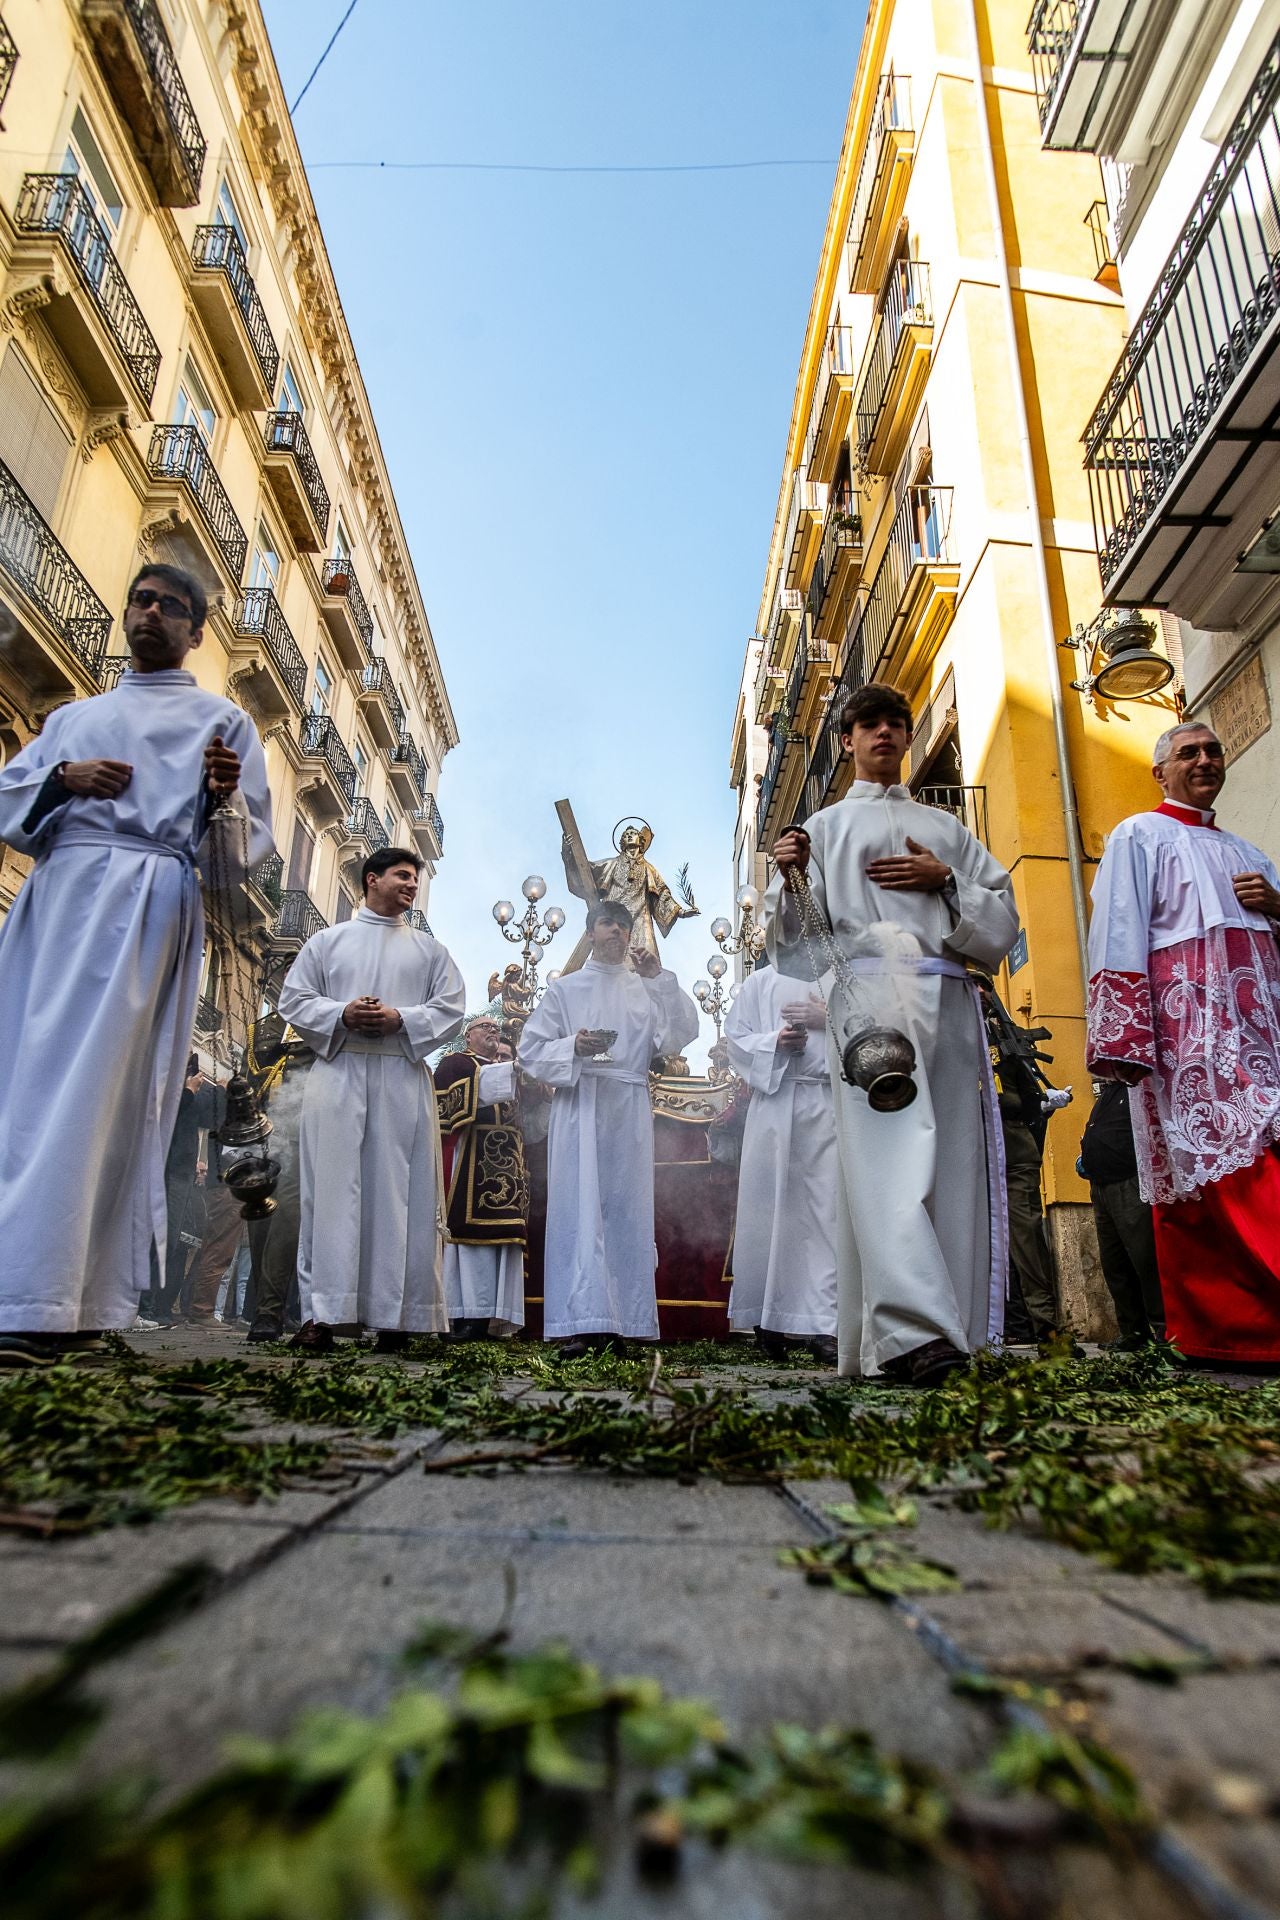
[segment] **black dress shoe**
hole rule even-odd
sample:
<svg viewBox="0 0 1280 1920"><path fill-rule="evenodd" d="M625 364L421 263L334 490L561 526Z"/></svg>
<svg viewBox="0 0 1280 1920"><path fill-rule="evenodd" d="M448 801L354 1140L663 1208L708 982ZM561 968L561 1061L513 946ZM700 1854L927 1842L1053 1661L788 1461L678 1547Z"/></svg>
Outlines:
<svg viewBox="0 0 1280 1920"><path fill-rule="evenodd" d="M290 1349L308 1355L316 1356L331 1353L335 1344L332 1329L328 1324L308 1320L302 1325L289 1343Z"/></svg>
<svg viewBox="0 0 1280 1920"><path fill-rule="evenodd" d="M937 1386L955 1371L968 1369L970 1356L957 1349L946 1339L938 1339L927 1343L902 1357L905 1363L905 1378L914 1388L928 1388Z"/></svg>
<svg viewBox="0 0 1280 1920"><path fill-rule="evenodd" d="M574 1360L587 1354L591 1349L591 1342L588 1336L580 1335L561 1342L556 1349L557 1357L564 1360Z"/></svg>
<svg viewBox="0 0 1280 1920"><path fill-rule="evenodd" d="M784 1361L787 1356L787 1338L781 1333L758 1325L752 1330L756 1346L768 1357L776 1361Z"/></svg>
<svg viewBox="0 0 1280 1920"><path fill-rule="evenodd" d="M810 1351L819 1364L834 1368L838 1366L838 1342L835 1336L815 1336L808 1341Z"/></svg>
<svg viewBox="0 0 1280 1920"><path fill-rule="evenodd" d="M376 1355L402 1354L408 1351L412 1337L407 1331L397 1330L378 1330L371 1351Z"/></svg>
<svg viewBox="0 0 1280 1920"><path fill-rule="evenodd" d="M248 1330L247 1341L251 1344L270 1343L284 1339L284 1330L282 1321L274 1315L267 1313L259 1313L253 1320Z"/></svg>
<svg viewBox="0 0 1280 1920"><path fill-rule="evenodd" d="M450 1322L450 1336L454 1341L469 1342L487 1339L489 1323L487 1319L482 1317L460 1317Z"/></svg>

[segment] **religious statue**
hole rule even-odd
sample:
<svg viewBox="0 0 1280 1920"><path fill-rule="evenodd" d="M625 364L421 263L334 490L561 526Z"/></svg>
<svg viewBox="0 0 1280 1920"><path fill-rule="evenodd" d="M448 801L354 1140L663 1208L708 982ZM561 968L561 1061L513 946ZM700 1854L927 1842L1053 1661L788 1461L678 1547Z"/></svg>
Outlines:
<svg viewBox="0 0 1280 1920"><path fill-rule="evenodd" d="M490 1004L498 1003L504 1026L513 1024L520 1029L532 1010L536 995L536 986L531 982L526 982L521 963L513 962L506 966L501 976L495 970L489 978L487 990Z"/></svg>
<svg viewBox="0 0 1280 1920"><path fill-rule="evenodd" d="M588 876L597 899L620 902L633 918L632 948L659 957L655 928L666 937L679 919L700 915L688 879L687 865L678 870L676 894L646 857L654 835L649 824L638 817L627 817L616 824L613 838L616 854L613 858L587 862L584 873L572 833L566 831L561 845L569 891L594 905L588 890Z"/></svg>

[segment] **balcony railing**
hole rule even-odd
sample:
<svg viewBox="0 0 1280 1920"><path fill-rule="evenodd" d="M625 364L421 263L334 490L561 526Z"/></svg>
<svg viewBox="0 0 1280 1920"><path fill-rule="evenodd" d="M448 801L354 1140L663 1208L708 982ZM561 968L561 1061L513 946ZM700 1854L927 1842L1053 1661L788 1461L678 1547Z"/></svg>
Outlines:
<svg viewBox="0 0 1280 1920"><path fill-rule="evenodd" d="M865 465L872 448L888 396L903 335L910 326L932 326L929 272L927 263L909 260L896 262L859 388L856 405L857 447L860 462Z"/></svg>
<svg viewBox="0 0 1280 1920"><path fill-rule="evenodd" d="M357 784L356 769L332 719L328 715L310 714L303 716L300 725L300 739L302 751L306 756L323 760L349 803L354 804Z"/></svg>
<svg viewBox="0 0 1280 1920"><path fill-rule="evenodd" d="M322 582L326 594L344 599L349 607L355 624L362 638L366 651L371 653L373 645L373 621L350 560L347 556L336 556L325 561L322 568Z"/></svg>
<svg viewBox="0 0 1280 1920"><path fill-rule="evenodd" d="M822 433L827 404L833 393L833 380L837 375L850 377L856 372L851 326L836 325L828 328L818 371L803 452L803 463L807 472L811 470Z"/></svg>
<svg viewBox="0 0 1280 1920"><path fill-rule="evenodd" d="M101 672L112 624L111 614L87 582L8 468L0 461L0 568L46 621L58 639L95 678Z"/></svg>
<svg viewBox="0 0 1280 1920"><path fill-rule="evenodd" d="M1226 417L1254 385L1261 353L1276 351L1280 304L1280 37L1276 38L1154 291L1139 317L1084 436L1104 591L1108 591L1168 515L1168 497L1191 477L1206 478L1203 442L1228 424ZM1230 426L1234 460L1220 474L1219 496L1238 481L1240 465L1249 458L1274 459L1264 444L1274 428ZM1147 605L1170 569L1162 565L1152 580L1134 581ZM1203 512L1180 523L1180 533L1192 535L1208 516Z"/></svg>
<svg viewBox="0 0 1280 1920"><path fill-rule="evenodd" d="M358 796L346 823L347 838L363 840L371 854L388 845L389 841L385 826L371 800L366 796Z"/></svg>
<svg viewBox="0 0 1280 1920"><path fill-rule="evenodd" d="M198 226L192 250L192 259L195 269L219 271L225 275L240 312L260 370L267 387L274 388L279 365L279 351L271 331L266 312L251 275L238 236L232 227L222 224Z"/></svg>
<svg viewBox="0 0 1280 1920"><path fill-rule="evenodd" d="M804 746L804 734L796 726L796 718L807 683L814 667L830 662L831 650L814 632L811 624L806 621L797 641L774 726L773 738L759 797L757 815L757 836L763 835L771 801L782 772L789 745Z"/></svg>
<svg viewBox="0 0 1280 1920"><path fill-rule="evenodd" d="M423 910L414 908L407 911L404 916L406 923L416 931L420 932L432 937L432 930Z"/></svg>
<svg viewBox="0 0 1280 1920"><path fill-rule="evenodd" d="M224 1015L211 997L201 994L198 999L194 1020L194 1031L198 1034L209 1036L218 1034L224 1025Z"/></svg>
<svg viewBox="0 0 1280 1920"><path fill-rule="evenodd" d="M824 511L827 497L827 487L821 483L810 480L797 470L792 477L791 491L782 551L781 570L785 585L794 587L806 541L802 535L802 518L809 522Z"/></svg>
<svg viewBox="0 0 1280 1920"><path fill-rule="evenodd" d="M395 724L395 731L398 738L403 737L406 719L388 664L384 658L375 658L361 671L360 680L362 689L378 695Z"/></svg>
<svg viewBox="0 0 1280 1920"><path fill-rule="evenodd" d="M814 752L809 778L808 812L816 811L825 799L840 757L839 714L844 702L862 686L876 679L889 651L911 576L919 567L950 562L949 535L953 489L919 485L908 489L898 512L868 594L853 609L837 653L837 679L828 708L828 718Z"/></svg>
<svg viewBox="0 0 1280 1920"><path fill-rule="evenodd" d="M829 507L822 540L810 584L807 603L811 619L816 623L824 616L827 599L842 551L860 552L863 545L862 518L840 502Z"/></svg>
<svg viewBox="0 0 1280 1920"><path fill-rule="evenodd" d="M12 36L4 22L0 19L0 112L3 109L18 61L18 49Z"/></svg>
<svg viewBox="0 0 1280 1920"><path fill-rule="evenodd" d="M846 241L850 288L859 287L859 266L870 248L866 227L876 189L882 183L886 167L892 163L894 137L913 133L909 76L890 74L882 76L860 165Z"/></svg>
<svg viewBox="0 0 1280 1920"><path fill-rule="evenodd" d="M284 869L282 856L277 852L269 856L250 872L250 885L275 908L279 907L282 896Z"/></svg>
<svg viewBox="0 0 1280 1920"><path fill-rule="evenodd" d="M115 348L144 400L150 405L158 375L161 353L113 252L109 235L78 178L71 173L30 173L25 176L16 211L16 223L22 231L56 234L61 240L78 279L89 294Z"/></svg>
<svg viewBox="0 0 1280 1920"><path fill-rule="evenodd" d="M395 768L407 768L421 801L425 802L427 794L427 771L424 756L407 734L402 736L397 746L388 751L388 761Z"/></svg>
<svg viewBox="0 0 1280 1920"><path fill-rule="evenodd" d="M153 477L183 481L232 578L238 580L244 568L248 539L214 466L211 455L198 430L192 425L158 426L152 434L147 465Z"/></svg>
<svg viewBox="0 0 1280 1920"><path fill-rule="evenodd" d="M207 145L163 24L152 0L84 0L83 12L144 161L161 191L163 205L194 205L198 198ZM121 32L132 39L135 58L123 58ZM158 141L154 129L157 106L164 122L163 137ZM138 61L151 83L145 87L137 80ZM162 151L167 141L173 154Z"/></svg>
<svg viewBox="0 0 1280 1920"><path fill-rule="evenodd" d="M269 414L264 425L264 441L268 453L284 452L293 456L309 506L322 535L327 528L330 508L330 500L306 431L302 415L292 411L278 411Z"/></svg>
<svg viewBox="0 0 1280 1920"><path fill-rule="evenodd" d="M233 621L236 633L259 637L288 691L299 707L303 704L307 675L306 662L293 636L273 590L264 586L245 590L239 597Z"/></svg>
<svg viewBox="0 0 1280 1920"><path fill-rule="evenodd" d="M275 941L303 944L316 933L325 929L329 924L305 891L298 889L292 889L281 892L278 910L272 931Z"/></svg>
<svg viewBox="0 0 1280 1920"><path fill-rule="evenodd" d="M428 793L421 808L417 810L415 817L416 823L425 826L432 834L438 851L443 854L444 831L442 817L434 795Z"/></svg>
<svg viewBox="0 0 1280 1920"><path fill-rule="evenodd" d="M922 804L948 812L985 845L989 847L986 786L924 786L915 791L912 797Z"/></svg>

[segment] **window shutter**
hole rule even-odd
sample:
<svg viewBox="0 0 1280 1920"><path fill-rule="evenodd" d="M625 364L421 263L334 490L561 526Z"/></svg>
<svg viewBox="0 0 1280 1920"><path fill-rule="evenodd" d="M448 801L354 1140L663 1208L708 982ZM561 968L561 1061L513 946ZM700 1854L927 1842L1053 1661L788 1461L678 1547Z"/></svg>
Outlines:
<svg viewBox="0 0 1280 1920"><path fill-rule="evenodd" d="M19 353L11 346L0 363L0 458L46 521L52 521L71 443L62 423L44 398Z"/></svg>

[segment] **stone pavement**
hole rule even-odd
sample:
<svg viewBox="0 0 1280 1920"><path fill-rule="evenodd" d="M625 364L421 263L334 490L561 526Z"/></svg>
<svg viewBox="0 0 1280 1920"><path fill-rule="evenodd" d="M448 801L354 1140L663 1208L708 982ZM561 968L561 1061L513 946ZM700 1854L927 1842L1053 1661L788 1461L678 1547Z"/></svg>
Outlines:
<svg viewBox="0 0 1280 1920"><path fill-rule="evenodd" d="M1179 1580L1130 1578L1026 1533L992 1534L978 1517L925 1501L911 1544L956 1568L962 1587L889 1605L812 1586L776 1561L779 1547L809 1543L827 1527L823 1507L849 1495L844 1484L801 1481L785 1489L645 1481L554 1467L492 1478L422 1471L424 1458L447 1458L436 1435L404 1436L380 1457L358 1450L348 1481L253 1506L208 1501L145 1527L48 1542L0 1535L0 1687L37 1672L63 1647L186 1561L206 1559L222 1578L202 1606L93 1677L110 1710L81 1762L89 1777L140 1767L176 1790L208 1773L230 1734L280 1735L303 1708L323 1701L376 1712L397 1687L396 1656L424 1618L492 1628L514 1591L509 1631L517 1649L559 1638L607 1672L653 1675L674 1693L705 1698L740 1733L780 1720L867 1727L886 1749L955 1771L978 1766L998 1735L991 1711L951 1691L955 1668L1081 1684L1094 1730L1135 1768L1162 1819L1156 1862L1121 1873L1088 1849L1062 1849L1039 1865L1044 1891L1034 1910L1097 1920L1259 1915L1280 1910L1280 1673L1280 1607L1209 1599ZM688 1870L674 1892L659 1897L621 1879L592 1912L649 1916L882 1915L891 1920L959 1920L954 1889L730 1856ZM1211 1653L1230 1665L1162 1688L1100 1664L1141 1654L1176 1659ZM244 1354L236 1337L187 1331L134 1337L152 1358ZM760 1390L759 1372L743 1369L742 1385Z"/></svg>

